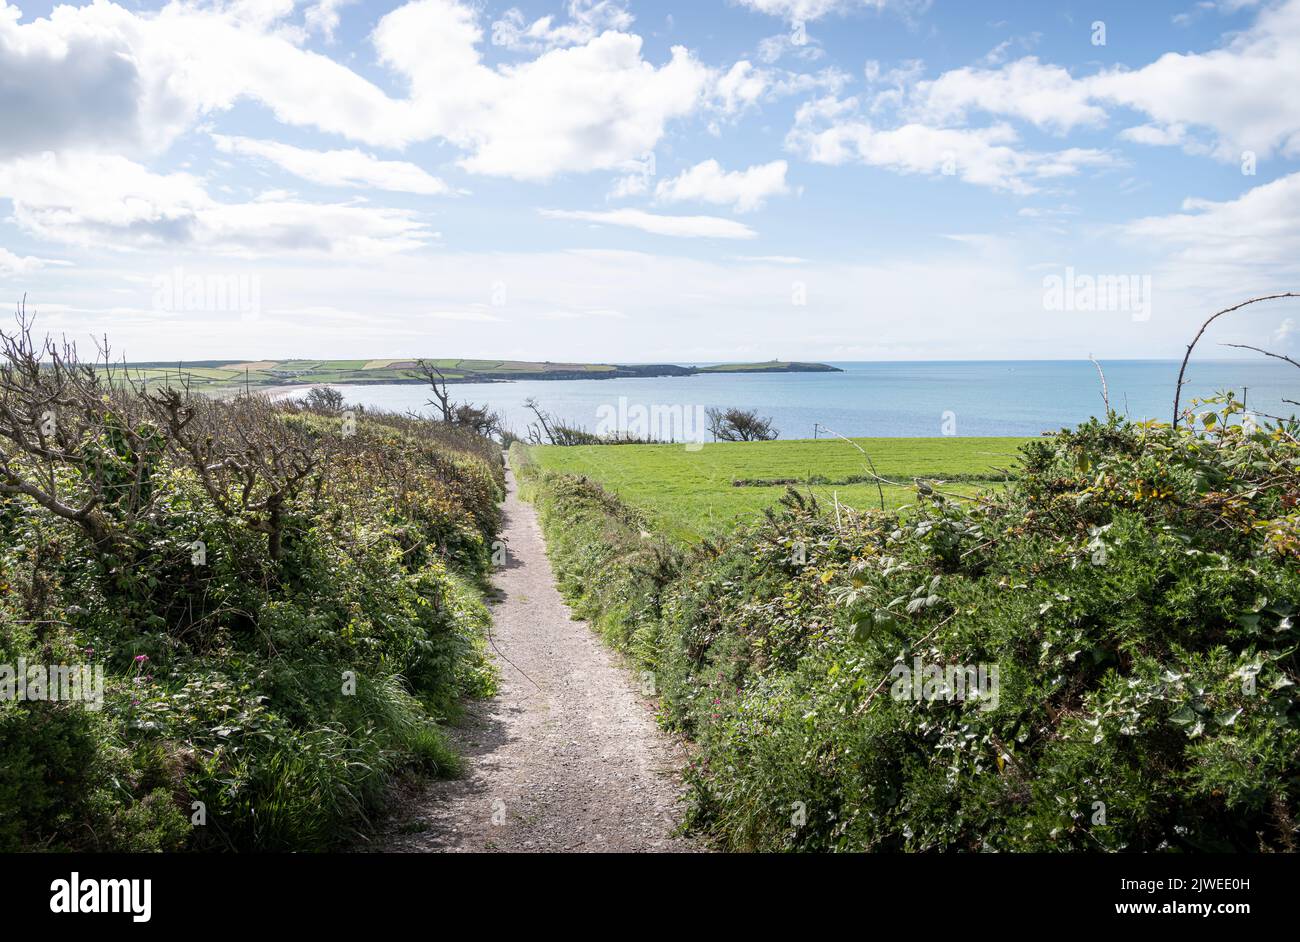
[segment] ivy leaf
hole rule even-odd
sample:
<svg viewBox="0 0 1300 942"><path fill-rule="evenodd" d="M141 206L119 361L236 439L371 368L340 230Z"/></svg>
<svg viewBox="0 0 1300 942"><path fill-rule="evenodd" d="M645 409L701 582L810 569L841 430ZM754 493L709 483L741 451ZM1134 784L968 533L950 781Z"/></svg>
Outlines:
<svg viewBox="0 0 1300 942"><path fill-rule="evenodd" d="M1216 722L1221 726L1228 727L1234 725L1243 712L1242 708L1239 707L1233 710L1221 712L1216 718Z"/></svg>

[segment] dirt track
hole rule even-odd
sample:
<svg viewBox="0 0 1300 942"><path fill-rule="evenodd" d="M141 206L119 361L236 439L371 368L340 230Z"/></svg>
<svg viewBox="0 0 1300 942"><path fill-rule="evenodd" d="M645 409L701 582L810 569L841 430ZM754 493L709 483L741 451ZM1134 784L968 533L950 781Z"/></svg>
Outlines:
<svg viewBox="0 0 1300 942"><path fill-rule="evenodd" d="M586 623L574 620L557 590L533 506L519 501L513 476L509 474L503 534L508 550L508 564L496 574L493 637L501 679L498 697L469 705L463 724L452 730L453 741L465 759L465 775L461 779L434 782L405 797L374 849L402 852L474 851L687 851L700 849L696 842L672 835L681 815L679 770L685 760L682 748L656 726L651 705L637 690L637 679L598 638Z"/></svg>

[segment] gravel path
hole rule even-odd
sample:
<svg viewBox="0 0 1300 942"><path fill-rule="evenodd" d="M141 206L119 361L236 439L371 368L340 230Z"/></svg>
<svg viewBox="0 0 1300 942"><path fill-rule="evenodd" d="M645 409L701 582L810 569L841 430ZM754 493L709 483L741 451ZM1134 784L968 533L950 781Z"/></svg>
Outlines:
<svg viewBox="0 0 1300 942"><path fill-rule="evenodd" d="M376 849L401 852L462 851L686 851L702 849L694 842L673 834L681 814L679 770L686 760L681 746L657 727L650 703L636 691L637 676L625 668L585 622L575 621L557 590L534 508L519 500L513 475L508 471L503 533L508 553L507 566L495 575L493 654L502 673L499 694L493 700L470 703L463 723L450 732L467 765L462 779L433 782L403 797Z"/></svg>

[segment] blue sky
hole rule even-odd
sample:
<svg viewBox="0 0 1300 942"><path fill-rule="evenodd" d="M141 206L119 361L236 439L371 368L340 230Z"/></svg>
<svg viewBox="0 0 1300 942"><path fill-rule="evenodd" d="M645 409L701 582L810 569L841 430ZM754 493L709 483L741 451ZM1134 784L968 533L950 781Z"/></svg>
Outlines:
<svg viewBox="0 0 1300 942"><path fill-rule="evenodd" d="M0 3L0 288L14 301L26 293L44 328L81 339L105 334L132 359L450 355L580 360L1077 358L1177 356L1200 319L1222 305L1300 282L1300 0L970 3L940 0L744 0L680 3L598 0L510 3L241 0L177 5ZM1245 313L1214 338L1293 352L1300 306L1285 303ZM1076 305L1048 300L1052 278L1082 292ZM1087 293L1092 282L1124 287L1108 304Z"/></svg>

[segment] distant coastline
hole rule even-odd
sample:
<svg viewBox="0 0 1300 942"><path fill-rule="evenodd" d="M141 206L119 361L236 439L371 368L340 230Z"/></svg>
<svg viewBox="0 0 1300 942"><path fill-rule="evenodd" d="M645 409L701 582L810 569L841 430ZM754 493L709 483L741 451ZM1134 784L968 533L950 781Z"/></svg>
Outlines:
<svg viewBox="0 0 1300 942"><path fill-rule="evenodd" d="M427 385L427 379L419 373L417 359L381 359L375 360L190 361L177 363L153 362L129 363L126 367L135 380L149 386L188 385L197 392L244 388L261 390L306 388L323 385ZM629 378L685 377L698 375L833 372L844 372L838 367L822 363L777 360L746 363L724 363L701 366L687 366L676 364L591 364L543 361L433 359L426 361L437 367L448 384L479 383L505 383L523 380L595 380Z"/></svg>

